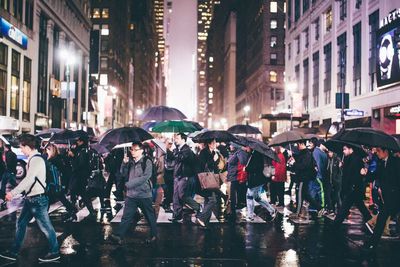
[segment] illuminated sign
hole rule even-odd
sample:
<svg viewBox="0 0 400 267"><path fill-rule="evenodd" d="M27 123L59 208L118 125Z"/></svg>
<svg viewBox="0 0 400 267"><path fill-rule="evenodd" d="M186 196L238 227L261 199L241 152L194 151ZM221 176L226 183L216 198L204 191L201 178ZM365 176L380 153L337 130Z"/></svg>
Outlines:
<svg viewBox="0 0 400 267"><path fill-rule="evenodd" d="M24 49L27 49L28 39L26 35L13 25L11 24L3 18L0 18L0 31L1 35L6 37Z"/></svg>
<svg viewBox="0 0 400 267"><path fill-rule="evenodd" d="M392 106L389 110L389 112L393 114L400 114L400 105L397 106L393 107Z"/></svg>
<svg viewBox="0 0 400 267"><path fill-rule="evenodd" d="M344 115L349 116L364 116L364 111L356 109L349 109L351 110L346 110L344 111Z"/></svg>
<svg viewBox="0 0 400 267"><path fill-rule="evenodd" d="M380 28L387 25L400 18L400 8L398 8L389 13L389 15L383 18L380 22Z"/></svg>

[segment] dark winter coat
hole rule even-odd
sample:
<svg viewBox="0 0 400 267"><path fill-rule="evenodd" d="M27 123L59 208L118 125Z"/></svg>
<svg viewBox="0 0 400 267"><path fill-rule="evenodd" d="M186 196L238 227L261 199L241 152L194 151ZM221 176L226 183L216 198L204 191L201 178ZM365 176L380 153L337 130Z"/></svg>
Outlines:
<svg viewBox="0 0 400 267"><path fill-rule="evenodd" d="M174 169L174 178L180 179L181 178L187 177L191 177L195 176L197 172L196 167L197 163L196 160L196 156L194 153L187 144L184 144L180 149L176 148L174 151L175 168Z"/></svg>
<svg viewBox="0 0 400 267"><path fill-rule="evenodd" d="M311 153L308 149L302 149L304 150L300 150L298 154L294 155L295 161L292 168L299 182L303 182L312 180L316 178L316 173L315 166L312 154Z"/></svg>
<svg viewBox="0 0 400 267"><path fill-rule="evenodd" d="M264 156L258 152L257 151L253 151L250 157L250 158L249 162L246 168L248 175L247 187L249 188L253 188L262 185L266 183L266 178L263 173L264 165Z"/></svg>

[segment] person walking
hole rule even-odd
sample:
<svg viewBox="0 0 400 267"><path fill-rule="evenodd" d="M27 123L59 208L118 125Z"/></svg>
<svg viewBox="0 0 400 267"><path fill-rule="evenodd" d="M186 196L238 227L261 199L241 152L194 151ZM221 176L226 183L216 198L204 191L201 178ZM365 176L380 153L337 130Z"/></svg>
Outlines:
<svg viewBox="0 0 400 267"><path fill-rule="evenodd" d="M150 226L150 238L144 241L149 244L157 241L157 230L155 212L152 205L152 185L150 179L151 178L153 169L151 159L144 157L143 143L133 143L130 149L132 159L126 155L121 166L121 172L124 177L129 177L127 182L125 184L127 191L125 199L125 205L123 211L122 219L118 229L115 230L113 234L108 237L114 243L122 244L127 232L131 228L132 221L135 227L137 222L135 219L138 207L140 208L144 215Z"/></svg>
<svg viewBox="0 0 400 267"><path fill-rule="evenodd" d="M183 219L183 206L193 210L196 212L200 212L200 204L196 202L187 190L189 179L193 179L196 174L196 167L197 163L195 154L186 143L188 137L183 133L178 133L175 137L175 141L176 147L174 151L175 168L174 169L174 183L173 206L173 218L168 220L176 223Z"/></svg>
<svg viewBox="0 0 400 267"><path fill-rule="evenodd" d="M165 197L162 204L163 209L168 213L172 213L171 205L173 201L174 185L174 179L173 175L175 163L173 153L171 149L172 145L173 144L171 140L167 139L165 142L166 146L166 153L164 159L164 180L165 184L164 191L164 197Z"/></svg>
<svg viewBox="0 0 400 267"><path fill-rule="evenodd" d="M13 187L17 187L16 178L17 157L16 155L12 150L10 144L4 144L3 146L4 150L2 154L2 158L0 161L0 165L4 167L0 167L4 170L2 171L0 170L1 185L0 194L0 198L3 199L0 210L4 210L6 207L5 196L7 185L9 182Z"/></svg>
<svg viewBox="0 0 400 267"><path fill-rule="evenodd" d="M342 173L341 162L338 156L332 151L328 151L327 175L327 182L325 185L326 195L329 195L331 201L326 203L326 208L330 214L335 213L335 215L342 205L341 193L342 181Z"/></svg>
<svg viewBox="0 0 400 267"><path fill-rule="evenodd" d="M348 216L350 208L354 205L358 208L362 215L368 229L369 222L373 219L370 213L366 207L364 203L364 175L362 171L364 167L364 163L361 156L355 151L351 145L343 145L343 152L345 156L343 166L343 181L345 181L347 186L344 189L344 199L341 207L334 221L334 225L337 229L341 225L345 218Z"/></svg>
<svg viewBox="0 0 400 267"><path fill-rule="evenodd" d="M272 160L272 164L275 169L275 173L271 178L271 203L274 204L278 201L278 207L284 207L284 191L285 183L287 179L286 160L284 155L282 152L282 147L279 146L275 148L275 151L277 155L281 162L273 161Z"/></svg>
<svg viewBox="0 0 400 267"><path fill-rule="evenodd" d="M16 224L16 233L15 238L10 250L4 252L0 254L0 257L15 261L17 258L25 238L26 229L31 219L35 218L37 224L48 240L49 245L49 249L47 254L39 258L39 261L44 262L50 262L58 260L60 258L59 249L59 245L57 240L55 231L48 215L48 198L45 194L46 180L46 165L45 161L35 147L35 136L28 134L24 134L19 137L20 146L22 153L28 156L27 173L25 178L11 191L6 194L6 200L10 201L19 194L25 192L24 203Z"/></svg>

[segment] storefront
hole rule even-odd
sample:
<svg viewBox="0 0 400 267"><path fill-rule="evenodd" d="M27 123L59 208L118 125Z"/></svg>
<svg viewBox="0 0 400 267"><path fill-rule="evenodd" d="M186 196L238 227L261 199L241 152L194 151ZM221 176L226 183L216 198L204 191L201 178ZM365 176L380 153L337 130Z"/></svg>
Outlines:
<svg viewBox="0 0 400 267"><path fill-rule="evenodd" d="M383 130L384 131L389 134L400 134L400 103L397 104L383 107L373 108L372 113L372 127Z"/></svg>

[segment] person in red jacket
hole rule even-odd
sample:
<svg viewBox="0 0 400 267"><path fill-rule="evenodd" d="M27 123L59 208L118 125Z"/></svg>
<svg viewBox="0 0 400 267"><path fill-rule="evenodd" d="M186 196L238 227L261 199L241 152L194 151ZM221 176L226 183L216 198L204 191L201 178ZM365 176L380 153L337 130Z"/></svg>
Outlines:
<svg viewBox="0 0 400 267"><path fill-rule="evenodd" d="M282 152L282 148L281 147L277 147L276 146L275 151L278 156L280 160L280 162L273 161L272 164L273 165L275 169L275 173L272 177L271 186L271 204L276 204L276 203L278 199L279 202L278 206L283 207L284 205L284 185L286 181L287 177L286 168L286 161L285 157Z"/></svg>

